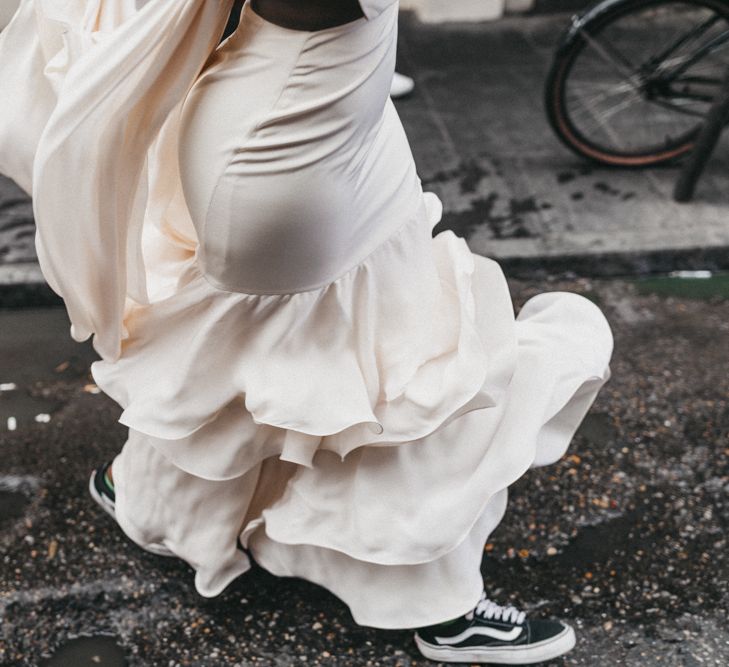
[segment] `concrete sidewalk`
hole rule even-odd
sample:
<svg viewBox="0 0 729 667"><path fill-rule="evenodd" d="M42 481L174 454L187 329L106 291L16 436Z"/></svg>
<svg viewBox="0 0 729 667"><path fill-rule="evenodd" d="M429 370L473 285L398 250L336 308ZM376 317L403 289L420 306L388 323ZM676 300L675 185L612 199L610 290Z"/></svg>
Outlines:
<svg viewBox="0 0 729 667"><path fill-rule="evenodd" d="M612 275L695 268L729 269L729 199L725 175L729 166L729 143L723 141L699 186L696 202L684 206L673 202L670 195L677 172L676 168L630 171L597 168L580 161L561 146L547 125L542 103L542 86L555 44L569 17L565 14L516 17L485 24L423 25L404 12L401 22L400 68L417 80L415 95L398 104L425 187L439 193L445 204L445 218L436 231L446 227L467 238L473 251L499 260L512 275L533 275L537 272ZM34 259L32 210L27 199L7 181L0 180L0 287L0 303L26 302L49 292L33 288L43 281Z"/></svg>
<svg viewBox="0 0 729 667"><path fill-rule="evenodd" d="M568 22L567 14L507 19L491 24L434 27L404 21L401 32L401 67L415 77L418 87L412 99L399 105L424 183L443 197L447 213L443 225L468 238L472 251L493 257L512 270L527 274L538 268L555 271L571 270L584 275L605 275L689 268L729 268L729 195L726 176L729 165L729 142L723 140L698 187L695 203L678 205L670 197L678 169L672 168L632 171L595 167L576 158L560 144L547 124L542 99L544 82L557 39Z"/></svg>

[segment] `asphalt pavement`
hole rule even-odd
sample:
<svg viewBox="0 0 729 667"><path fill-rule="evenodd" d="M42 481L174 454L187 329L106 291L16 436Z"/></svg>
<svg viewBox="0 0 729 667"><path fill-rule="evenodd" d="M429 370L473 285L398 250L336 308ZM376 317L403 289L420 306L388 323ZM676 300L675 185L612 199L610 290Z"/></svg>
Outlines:
<svg viewBox="0 0 729 667"><path fill-rule="evenodd" d="M612 378L597 400L564 459L553 467L531 471L512 487L509 511L485 548L482 569L487 590L498 599L518 604L533 614L562 617L575 625L580 639L573 653L548 667L646 667L723 667L729 663L727 530L729 495L729 382L725 357L729 344L729 282L726 278L629 280L576 278L510 281L516 307L537 291L565 289L583 294L604 308L616 339ZM0 616L0 665L84 665L175 666L261 665L404 666L432 664L420 658L409 631L383 631L355 626L345 606L325 590L300 580L277 579L258 568L239 578L221 597L208 601L196 595L189 566L143 552L124 537L112 520L93 504L86 490L89 470L119 451L125 437L117 405L96 390L87 372L94 351L70 341L65 313L61 308L0 310L0 342L4 364L0 378Z"/></svg>

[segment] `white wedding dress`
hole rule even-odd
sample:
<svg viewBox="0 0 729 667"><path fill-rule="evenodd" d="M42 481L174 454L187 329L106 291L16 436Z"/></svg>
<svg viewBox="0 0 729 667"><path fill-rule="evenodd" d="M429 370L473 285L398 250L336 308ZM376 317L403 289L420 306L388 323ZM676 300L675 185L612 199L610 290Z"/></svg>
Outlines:
<svg viewBox="0 0 729 667"><path fill-rule="evenodd" d="M117 521L143 549L179 556L195 568L197 591L213 597L250 566L249 555L274 574L302 577L326 587L348 604L357 623L385 628L417 627L450 619L474 607L482 590L480 567L484 543L505 512L507 488L529 468L558 460L609 374L612 332L598 307L581 296L556 291L531 298L515 318L504 276L495 262L475 254L449 230L431 237L442 211L436 196L422 192L405 134L388 94L396 54L397 0L365 0L365 18L318 32L288 30L262 19L246 4L238 30L218 47L232 0L24 0L0 41L0 169L33 195L40 265L49 284L64 298L77 341L91 336L101 359L91 367L98 385L121 405L130 436L114 463Z"/></svg>

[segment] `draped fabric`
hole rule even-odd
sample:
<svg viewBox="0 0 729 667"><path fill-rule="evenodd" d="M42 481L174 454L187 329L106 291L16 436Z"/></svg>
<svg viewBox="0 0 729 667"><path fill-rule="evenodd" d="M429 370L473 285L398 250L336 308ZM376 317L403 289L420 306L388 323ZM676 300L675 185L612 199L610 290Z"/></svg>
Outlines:
<svg viewBox="0 0 729 667"><path fill-rule="evenodd" d="M150 0L144 4L129 0L23 0L16 16L0 37L0 98L4 100L0 115L0 170L32 194L37 228L36 247L44 278L64 300L69 313L72 337L80 342L94 334L94 347L103 358L117 359L125 334L123 319L127 297L142 303L148 301L140 234L149 195L145 173L147 154L169 114L181 102L219 41L233 0Z"/></svg>
<svg viewBox="0 0 729 667"><path fill-rule="evenodd" d="M40 266L50 285L65 301L77 341L90 337L102 358L91 369L98 386L121 405L129 437L114 464L117 522L145 550L181 557L195 569L195 586L202 595L215 596L249 567L248 553L273 574L304 577L338 594L359 623L390 628L435 624L468 611L480 597L482 545L504 514L508 486L531 467L558 460L611 372L612 332L598 307L580 295L558 292L537 295L515 316L504 275L494 261L471 253L465 240L446 230L432 237L443 208L435 195L423 192L402 125L388 95L396 58L397 0L363 1L364 19L316 32L288 30L258 17L247 2L236 33L216 49L234 0L25 0L0 40L0 169L33 195Z"/></svg>

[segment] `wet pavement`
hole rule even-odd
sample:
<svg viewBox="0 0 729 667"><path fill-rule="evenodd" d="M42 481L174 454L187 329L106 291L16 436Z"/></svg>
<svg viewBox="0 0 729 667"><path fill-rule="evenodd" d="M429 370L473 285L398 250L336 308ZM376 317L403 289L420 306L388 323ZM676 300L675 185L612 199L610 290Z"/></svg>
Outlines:
<svg viewBox="0 0 729 667"><path fill-rule="evenodd" d="M485 547L482 570L487 589L496 598L521 605L532 614L563 617L574 624L580 637L575 651L548 667L726 666L729 662L727 530L729 494L729 289L724 276L713 280L654 279L640 282L583 278L510 281L517 306L537 291L566 289L587 295L604 309L616 335L613 375L579 431L566 457L555 466L531 471L512 487L509 512ZM0 615L0 665L127 665L132 666L217 665L424 665L408 631L383 631L355 626L345 606L325 590L297 579L278 579L257 568L238 579L221 597L209 601L196 595L189 566L140 551L87 496L87 476L91 468L119 451L126 432L116 421L121 410L91 384L87 369L94 352L70 341L63 309L0 311L0 348L4 350L0 398ZM11 432L7 420L17 411L49 415L48 421L21 420Z"/></svg>
<svg viewBox="0 0 729 667"><path fill-rule="evenodd" d="M43 662L44 667L92 667L99 664L105 667L123 667L126 663L126 658L123 649L119 647L112 636L97 635L99 636L81 637L71 640L65 644L48 660Z"/></svg>

